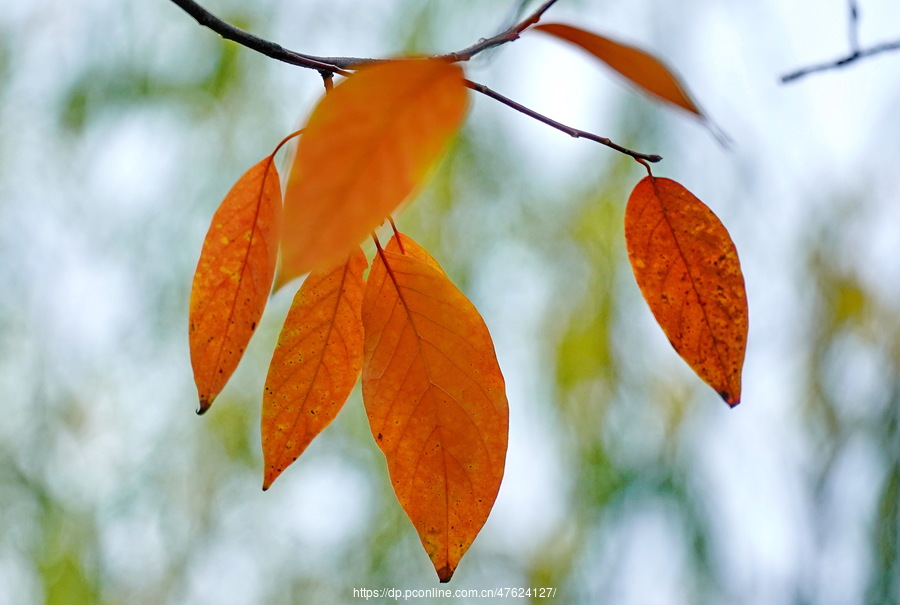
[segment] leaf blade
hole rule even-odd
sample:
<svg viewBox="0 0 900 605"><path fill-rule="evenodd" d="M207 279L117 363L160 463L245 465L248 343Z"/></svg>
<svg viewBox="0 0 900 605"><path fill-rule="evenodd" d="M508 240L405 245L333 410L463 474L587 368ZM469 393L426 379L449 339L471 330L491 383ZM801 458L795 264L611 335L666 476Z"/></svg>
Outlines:
<svg viewBox="0 0 900 605"><path fill-rule="evenodd" d="M746 292L736 248L727 230L711 210L685 188L673 180L647 176L634 188L626 206L625 233L629 259L638 285L654 316L675 349L694 371L732 407L740 402L742 369L749 325Z"/></svg>
<svg viewBox="0 0 900 605"><path fill-rule="evenodd" d="M281 190L277 171L274 166L273 156L269 156L248 170L232 187L215 213L204 241L192 284L189 311L189 344L193 371L200 402L198 413L202 414L209 408L236 368L264 310L274 277L282 212Z"/></svg>
<svg viewBox="0 0 900 605"><path fill-rule="evenodd" d="M536 25L533 29L546 33L583 49L601 61L645 92L659 99L667 102L705 119L704 115L688 93L687 89L673 71L662 62L645 51L569 25L550 23Z"/></svg>
<svg viewBox="0 0 900 605"><path fill-rule="evenodd" d="M299 457L311 442L336 416L348 398L361 372L363 352L363 336L361 312L365 284L363 274L368 265L364 252L357 246L346 262L329 270L311 273L298 291L286 318L275 348L264 388L261 427L263 452L265 463L263 490L268 489L281 472Z"/></svg>
<svg viewBox="0 0 900 605"><path fill-rule="evenodd" d="M399 252L396 237L373 263L363 305L366 347L363 375L363 395L372 433L385 456L396 496L412 521L441 581L447 582L489 515L502 480L508 437L508 408L504 382L486 326L474 307L436 266L436 262L410 239L403 237L404 254Z"/></svg>
<svg viewBox="0 0 900 605"><path fill-rule="evenodd" d="M323 97L311 115L298 145L285 196L285 235L282 246L282 264L278 279L279 286L321 265L342 258L365 238L419 186L429 170L440 157L464 117L468 98L461 67L443 61L417 59L392 61L362 68Z"/></svg>

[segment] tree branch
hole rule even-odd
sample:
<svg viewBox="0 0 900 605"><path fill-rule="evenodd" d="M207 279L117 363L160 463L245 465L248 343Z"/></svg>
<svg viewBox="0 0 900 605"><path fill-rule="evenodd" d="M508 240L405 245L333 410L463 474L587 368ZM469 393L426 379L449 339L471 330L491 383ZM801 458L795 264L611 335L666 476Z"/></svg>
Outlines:
<svg viewBox="0 0 900 605"><path fill-rule="evenodd" d="M851 52L855 53L860 51L858 35L859 25L859 12L856 0L848 0L848 5L850 17L849 21L848 34Z"/></svg>
<svg viewBox="0 0 900 605"><path fill-rule="evenodd" d="M900 40L881 44L867 49L862 49L859 44L859 37L858 33L860 12L858 8L856 0L848 0L849 19L848 28L848 34L850 53L843 57L832 61L814 65L794 71L781 77L781 83L788 83L813 73L840 68L864 58L885 52L896 50L900 50Z"/></svg>
<svg viewBox="0 0 900 605"><path fill-rule="evenodd" d="M286 49L278 44L261 38L223 21L193 0L170 0L189 14L202 26L207 27L221 36L274 59L293 65L332 74L336 73L347 75L344 70L351 69L356 66L384 61L383 59L352 57L324 57L300 53ZM462 50L435 56L433 58L448 60L454 62L467 61L476 55L491 48L516 40L525 29L538 22L541 17L557 0L548 0L533 13L521 22L490 38L480 40L476 43Z"/></svg>
<svg viewBox="0 0 900 605"><path fill-rule="evenodd" d="M619 145L606 138L587 131L568 126L535 111L481 84L465 79L466 86L530 117L569 135L574 138L584 138L601 144L636 159L654 163L661 161L663 156L655 154L648 154L637 152Z"/></svg>
<svg viewBox="0 0 900 605"><path fill-rule="evenodd" d="M379 62L385 59L346 57L323 57L295 52L242 30L220 19L192 0L170 0L196 20L200 25L208 28L227 39L272 58L292 65L317 70L322 76L328 89L332 74L350 75L346 70L363 64ZM565 125L520 104L481 84L466 80L466 86L530 117L574 137L592 140L631 157L655 163L662 159L660 155L639 153L621 146L604 137ZM484 39L462 50L432 57L453 62L467 61L485 50L516 40L524 30L538 22L543 15L557 0L548 0L525 19L490 38Z"/></svg>
<svg viewBox="0 0 900 605"><path fill-rule="evenodd" d="M297 66L329 73L341 73L341 66L322 59L288 50L277 44L257 37L220 19L192 0L170 0L181 8L195 19L200 25L208 28L225 38L274 59Z"/></svg>
<svg viewBox="0 0 900 605"><path fill-rule="evenodd" d="M516 40L523 31L532 25L536 24L542 16L558 0L548 0L526 19L502 32L488 39L481 39L476 43L462 50L438 56L455 62L462 61L468 61L477 54L494 47Z"/></svg>
<svg viewBox="0 0 900 605"><path fill-rule="evenodd" d="M884 43L870 48L853 52L848 55L838 59L824 63L811 66L794 71L781 77L781 83L788 83L813 73L836 69L840 68L864 58L890 51L900 50L900 40L892 42Z"/></svg>

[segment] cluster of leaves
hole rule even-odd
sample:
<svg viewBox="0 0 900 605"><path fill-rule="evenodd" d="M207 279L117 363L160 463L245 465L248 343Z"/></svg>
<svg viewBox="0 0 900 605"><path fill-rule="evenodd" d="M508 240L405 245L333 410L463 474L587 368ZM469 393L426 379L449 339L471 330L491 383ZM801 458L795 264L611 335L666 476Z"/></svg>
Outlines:
<svg viewBox="0 0 900 605"><path fill-rule="evenodd" d="M237 366L259 321L274 283L278 289L305 275L278 338L261 402L265 490L337 415L359 378L372 436L385 455L395 494L414 525L441 581L448 581L490 513L503 477L508 437L508 407L504 381L488 330L477 310L424 249L398 230L383 248L374 233L422 183L464 121L469 89L479 90L452 59L436 58L383 61L358 67L323 96L301 131L289 136L238 180L214 215L201 252L191 294L189 338L201 414L209 408ZM641 292L672 344L693 369L731 405L738 404L747 327L747 302L735 247L723 225L705 205L676 182L649 174L635 188L627 204L625 230L629 257ZM657 98L702 115L675 77L660 62L644 52L568 25L548 24L533 28L580 46ZM300 135L284 194L274 157L289 139ZM371 235L376 247L371 263L359 245Z"/></svg>

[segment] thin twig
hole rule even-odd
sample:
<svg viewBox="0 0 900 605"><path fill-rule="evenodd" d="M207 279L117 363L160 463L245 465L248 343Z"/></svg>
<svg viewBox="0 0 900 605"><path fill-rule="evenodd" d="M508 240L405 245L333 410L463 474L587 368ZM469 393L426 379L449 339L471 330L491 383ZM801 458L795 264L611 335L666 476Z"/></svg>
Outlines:
<svg viewBox="0 0 900 605"><path fill-rule="evenodd" d="M885 43L863 50L854 52L844 57L832 61L803 68L788 74L781 77L781 83L787 83L793 81L813 73L840 68L864 58L890 51L900 50L900 40L892 42Z"/></svg>
<svg viewBox="0 0 900 605"><path fill-rule="evenodd" d="M336 74L347 75L346 70L362 65L381 62L385 59L337 56L333 57L316 56L297 52L287 49L276 43L258 37L223 21L193 0L170 0L194 18L200 25L208 28L225 38L277 60L297 66L317 70L323 74ZM538 22L541 17L557 0L548 0L525 20L490 38L480 40L476 43L459 51L434 56L433 58L442 59L454 62L467 61L479 53L494 47L516 40L525 29Z"/></svg>
<svg viewBox="0 0 900 605"><path fill-rule="evenodd" d="M856 0L848 0L849 19L848 26L848 35L850 51L845 57L800 69L781 77L781 83L787 83L813 73L840 68L866 57L894 50L900 50L900 40L881 44L867 49L862 49L859 44L859 29L860 12Z"/></svg>
<svg viewBox="0 0 900 605"><path fill-rule="evenodd" d="M204 26L226 38L274 59L297 66L316 70L321 74L327 87L331 74L350 75L344 69L384 60L378 59L347 57L322 57L298 53L239 29L220 19L192 0L171 0ZM640 153L621 146L604 137L563 124L526 107L481 84L466 80L466 86L524 114L576 138L583 138L597 142L626 155L655 163L662 159L660 155ZM525 19L493 37L484 39L460 51L432 57L454 62L465 61L486 50L517 39L522 31L538 22L543 14L559 0L548 0Z"/></svg>
<svg viewBox="0 0 900 605"><path fill-rule="evenodd" d="M575 128L564 124L537 112L481 84L465 79L466 86L530 117L569 135L574 138L582 138L594 141L631 157L653 163L657 163L662 160L662 156L655 154L645 154L624 147L615 143L608 138L597 135L593 133Z"/></svg>
<svg viewBox="0 0 900 605"><path fill-rule="evenodd" d="M850 17L849 22L848 34L851 53L857 53L861 50L859 44L858 34L859 22L859 12L856 0L848 0Z"/></svg>
<svg viewBox="0 0 900 605"><path fill-rule="evenodd" d="M327 73L341 73L341 66L314 56L302 54L286 49L275 43L265 40L238 28L220 19L192 0L170 0L181 8L195 19L200 25L208 28L217 33L224 38L235 42L269 57L286 63Z"/></svg>
<svg viewBox="0 0 900 605"><path fill-rule="evenodd" d="M455 52L437 56L437 58L443 58L454 62L463 61L467 61L479 53L494 47L516 40L524 30L538 22L542 16L558 0L548 0L526 19L510 27L506 30L490 38L480 40L474 44L462 50Z"/></svg>

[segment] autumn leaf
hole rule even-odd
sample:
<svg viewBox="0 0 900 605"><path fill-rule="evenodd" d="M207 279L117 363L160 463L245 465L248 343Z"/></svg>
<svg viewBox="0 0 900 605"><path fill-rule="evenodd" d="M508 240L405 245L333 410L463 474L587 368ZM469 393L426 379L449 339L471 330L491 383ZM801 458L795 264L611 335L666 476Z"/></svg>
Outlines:
<svg viewBox="0 0 900 605"><path fill-rule="evenodd" d="M502 480L508 437L508 408L504 382L487 328L474 306L449 280L427 253L410 239L402 235L402 253L396 236L373 262L363 304L365 348L362 382L363 396L373 436L386 457L393 487L400 503L412 521L441 581L447 582L488 517Z"/></svg>
<svg viewBox="0 0 900 605"><path fill-rule="evenodd" d="M295 297L277 342L266 381L263 398L261 430L265 467L263 489L267 489L283 470L299 457L309 444L336 416L344 404L360 375L363 355L363 333L361 310L365 284L363 274L368 264L362 251L358 246L346 262L327 271L310 273Z"/></svg>
<svg viewBox="0 0 900 605"><path fill-rule="evenodd" d="M647 176L635 187L628 201L625 217L625 234L629 258L639 287L653 314L675 349L699 376L721 395L731 407L740 403L742 370L748 330L748 307L744 283L736 248L726 229L712 211L685 188L673 180Z"/></svg>
<svg viewBox="0 0 900 605"><path fill-rule="evenodd" d="M533 28L542 31L579 47L596 57L644 91L662 100L673 104L699 116L703 117L702 113L688 94L686 89L672 71L656 58L642 50L569 25L559 24L540 24Z"/></svg>
<svg viewBox="0 0 900 605"><path fill-rule="evenodd" d="M222 389L237 366L264 310L274 277L282 209L281 188L272 155L266 158L247 171L231 189L215 213L203 244L191 291L189 318L189 341L192 365L200 402L198 413L204 413Z"/></svg>
<svg viewBox="0 0 900 605"><path fill-rule="evenodd" d="M326 94L312 113L299 143L285 194L285 233L282 243L282 261L278 281L280 285L320 266L338 261L388 217L421 183L461 124L467 105L467 93L461 68L454 64L438 60L397 60L364 67Z"/></svg>

